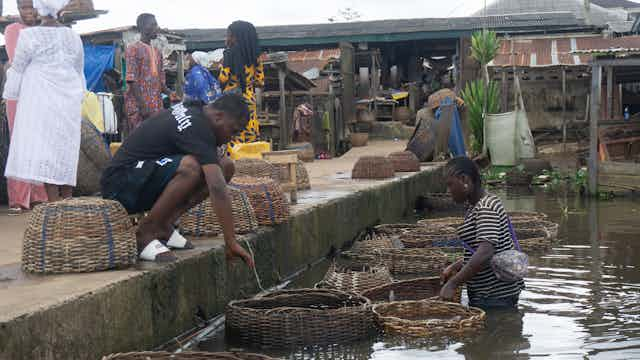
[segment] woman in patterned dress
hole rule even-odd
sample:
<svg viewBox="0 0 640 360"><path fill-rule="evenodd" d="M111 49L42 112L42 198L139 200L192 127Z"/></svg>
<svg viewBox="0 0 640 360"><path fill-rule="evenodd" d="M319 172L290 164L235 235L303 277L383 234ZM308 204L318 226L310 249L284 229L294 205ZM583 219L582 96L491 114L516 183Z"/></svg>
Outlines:
<svg viewBox="0 0 640 360"><path fill-rule="evenodd" d="M224 92L241 92L249 105L250 117L246 130L229 144L229 151L232 151L233 144L255 142L260 134L255 90L264 86L264 72L263 67L259 60L258 36L255 28L251 23L243 21L237 21L228 26L226 41L227 48L224 53L224 58L219 77Z"/></svg>

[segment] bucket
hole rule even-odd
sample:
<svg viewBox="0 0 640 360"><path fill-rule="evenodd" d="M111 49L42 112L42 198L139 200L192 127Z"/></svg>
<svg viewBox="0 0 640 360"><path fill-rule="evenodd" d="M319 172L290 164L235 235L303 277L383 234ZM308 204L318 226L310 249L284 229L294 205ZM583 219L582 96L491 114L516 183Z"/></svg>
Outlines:
<svg viewBox="0 0 640 360"><path fill-rule="evenodd" d="M488 114L486 120L486 141L491 157L492 164L502 166L515 166L517 157L516 148L517 112L509 112L501 114Z"/></svg>

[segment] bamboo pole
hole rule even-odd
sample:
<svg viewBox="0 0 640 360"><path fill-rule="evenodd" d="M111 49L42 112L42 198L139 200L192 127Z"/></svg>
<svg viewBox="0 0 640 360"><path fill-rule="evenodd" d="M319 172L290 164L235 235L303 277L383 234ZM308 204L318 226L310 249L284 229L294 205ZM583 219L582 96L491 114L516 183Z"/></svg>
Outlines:
<svg viewBox="0 0 640 360"><path fill-rule="evenodd" d="M590 116L590 143L589 152L590 154L588 163L589 167L589 194L593 196L597 196L598 183L597 185L598 173L598 121L601 115L600 113L601 95L602 65L595 63L592 66L592 73L591 94L590 99L591 103Z"/></svg>

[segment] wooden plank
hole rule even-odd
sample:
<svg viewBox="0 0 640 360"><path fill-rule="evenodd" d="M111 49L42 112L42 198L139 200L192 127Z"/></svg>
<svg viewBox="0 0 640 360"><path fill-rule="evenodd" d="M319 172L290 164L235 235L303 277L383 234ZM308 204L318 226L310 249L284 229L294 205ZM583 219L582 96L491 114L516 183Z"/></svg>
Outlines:
<svg viewBox="0 0 640 360"><path fill-rule="evenodd" d="M287 139L287 122L286 99L286 92L285 87L286 73L281 67L278 72L279 79L280 101L279 117L280 125L280 133L279 148L284 149L288 143Z"/></svg>
<svg viewBox="0 0 640 360"><path fill-rule="evenodd" d="M602 67L595 63L592 68L592 73L591 94L590 98L591 102L590 117L590 149L588 162L589 176L589 194L593 196L597 196L598 172L598 124L600 117L601 89Z"/></svg>

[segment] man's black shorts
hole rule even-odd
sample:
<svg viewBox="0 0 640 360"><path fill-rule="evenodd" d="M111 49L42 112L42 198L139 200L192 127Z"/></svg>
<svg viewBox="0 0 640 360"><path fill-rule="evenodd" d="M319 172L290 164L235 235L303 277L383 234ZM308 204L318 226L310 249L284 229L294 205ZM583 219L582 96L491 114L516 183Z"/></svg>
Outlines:
<svg viewBox="0 0 640 360"><path fill-rule="evenodd" d="M130 214L145 212L151 209L166 187L175 175L179 167L181 161L184 155L173 155L154 160L139 161L131 166L119 168L115 172L116 175L110 178L115 179L109 183L103 185L103 197L106 199L115 200L121 203Z"/></svg>

